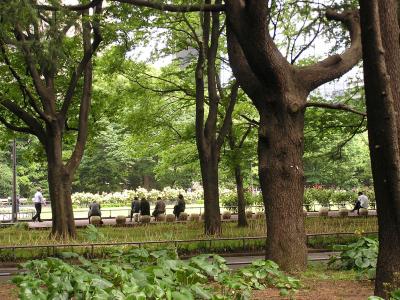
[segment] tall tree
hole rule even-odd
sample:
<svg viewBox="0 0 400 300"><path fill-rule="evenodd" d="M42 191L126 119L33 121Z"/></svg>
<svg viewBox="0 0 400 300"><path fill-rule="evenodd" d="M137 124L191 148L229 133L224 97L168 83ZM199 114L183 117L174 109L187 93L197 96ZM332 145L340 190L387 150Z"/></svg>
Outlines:
<svg viewBox="0 0 400 300"><path fill-rule="evenodd" d="M225 116L218 134L217 133L218 115L219 103L224 94L219 81L219 75L217 63L218 48L221 34L220 12L202 12L201 17L202 36L199 36L191 25L187 23L191 29L197 43L198 49L198 55L195 74L196 81L196 140L199 156L202 179L202 183L204 191L205 227L205 234L219 234L221 231L221 225L219 201L218 165L220 158L220 152L231 123L232 115L237 98L238 88L238 84L234 83L231 88L229 105L227 106ZM208 95L208 114L205 119L205 105ZM220 5L223 0L217 0L215 4ZM205 4L210 5L212 0L206 0ZM207 89L207 95L204 93Z"/></svg>
<svg viewBox="0 0 400 300"><path fill-rule="evenodd" d="M88 133L88 119L92 90L92 58L102 39L100 34L99 15L102 10L102 0L97 0L92 3L94 7L92 16L88 8L76 11L74 7L64 10L59 7L42 7L32 3L11 0L0 3L1 26L0 31L0 46L2 63L9 72L1 79L4 83L0 94L0 122L11 130L35 135L43 146L47 157L49 190L53 220L52 227L52 235L59 238L74 237L76 233L71 200L71 185L74 174L82 158ZM64 139L72 123L76 123L77 134L70 158L64 162ZM75 135L69 135L70 139Z"/></svg>
<svg viewBox="0 0 400 300"><path fill-rule="evenodd" d="M379 232L379 249L375 287L375 294L387 298L384 283L393 284L395 281L395 274L400 272L400 262L398 258L400 251L400 174L399 133L400 121L398 117L400 102L400 89L399 85L400 71L399 25L397 21L397 3L393 0L380 1L374 0L360 0L360 12L361 16L365 87L368 121L368 128L372 169L378 214Z"/></svg>
<svg viewBox="0 0 400 300"><path fill-rule="evenodd" d="M342 22L350 31L351 45L343 54L331 56L315 64L304 67L297 67L288 62L278 49L269 32L270 9L265 1L246 1L232 0L226 2L228 49L232 68L241 86L252 100L260 115L258 149L260 182L267 219L267 244L266 248L267 258L274 260L285 270L304 269L307 259L307 251L305 240L304 220L302 210L304 186L304 174L302 161L304 137L304 115L307 105L307 97L311 91L323 84L341 76L352 68L361 59L361 39L357 12L347 11L340 13L329 9L326 14L328 19Z"/></svg>

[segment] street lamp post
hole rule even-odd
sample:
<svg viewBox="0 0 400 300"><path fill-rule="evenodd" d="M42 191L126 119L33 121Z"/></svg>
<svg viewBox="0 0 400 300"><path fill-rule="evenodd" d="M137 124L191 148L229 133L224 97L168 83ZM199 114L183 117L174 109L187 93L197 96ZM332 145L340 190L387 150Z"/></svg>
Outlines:
<svg viewBox="0 0 400 300"><path fill-rule="evenodd" d="M17 220L17 200L16 181L16 175L17 177L16 170L16 141L14 138L12 145L12 168L13 172L12 183L12 222L16 222Z"/></svg>

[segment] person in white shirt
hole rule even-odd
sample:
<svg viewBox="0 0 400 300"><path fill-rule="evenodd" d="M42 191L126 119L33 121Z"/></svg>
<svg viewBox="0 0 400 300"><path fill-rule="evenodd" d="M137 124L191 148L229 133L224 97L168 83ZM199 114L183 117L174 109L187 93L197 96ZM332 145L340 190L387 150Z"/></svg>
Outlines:
<svg viewBox="0 0 400 300"><path fill-rule="evenodd" d="M358 198L355 204L355 206L351 212L355 212L353 211L357 210L357 214L359 215L359 209L362 208L368 209L368 198L363 192L359 192L358 194Z"/></svg>
<svg viewBox="0 0 400 300"><path fill-rule="evenodd" d="M32 220L34 221L39 220L37 221L42 222L40 216L42 208L42 204L46 204L43 197L40 186L37 190L37 191L34 196L33 201L35 206L36 212L35 216L33 216Z"/></svg>

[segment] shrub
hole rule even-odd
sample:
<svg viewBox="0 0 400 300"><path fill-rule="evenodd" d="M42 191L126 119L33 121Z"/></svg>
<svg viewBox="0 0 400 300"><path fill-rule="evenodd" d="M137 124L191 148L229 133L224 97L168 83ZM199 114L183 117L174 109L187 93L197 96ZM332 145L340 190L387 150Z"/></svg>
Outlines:
<svg viewBox="0 0 400 300"><path fill-rule="evenodd" d="M237 194L235 190L233 190L229 192L225 191L225 193L221 195L220 196L220 201L223 207L227 209L233 213L237 213L237 204L238 206ZM261 205L263 203L262 198L262 194L259 192L252 193L246 191L245 194L246 207L251 206L257 205Z"/></svg>
<svg viewBox="0 0 400 300"><path fill-rule="evenodd" d="M223 220L227 220L231 219L231 213L228 211L224 211L222 214L222 218Z"/></svg>
<svg viewBox="0 0 400 300"><path fill-rule="evenodd" d="M140 222L143 223L150 223L151 221L151 216L147 215L141 215L139 219Z"/></svg>
<svg viewBox="0 0 400 300"><path fill-rule="evenodd" d="M377 258L378 254L378 241L374 239L363 237L356 242L348 245L338 245L334 246L333 251L342 251L340 255L331 257L331 258L328 264L331 268L340 269L344 269L348 270L353 269L359 272L359 276L366 276L371 279L375 278Z"/></svg>
<svg viewBox="0 0 400 300"><path fill-rule="evenodd" d="M92 242L101 241L105 238L104 234L97 229L94 225L90 224L88 224L84 232L84 235L86 239Z"/></svg>
<svg viewBox="0 0 400 300"><path fill-rule="evenodd" d="M333 190L331 194L331 196L330 203L338 205L340 207L345 207L348 203L352 203L355 196L355 195L352 191L338 190Z"/></svg>
<svg viewBox="0 0 400 300"><path fill-rule="evenodd" d="M180 213L180 214L178 218L179 221L187 221L188 219L188 214L184 212Z"/></svg>
<svg viewBox="0 0 400 300"><path fill-rule="evenodd" d="M115 220L116 220L116 224L118 225L122 225L126 223L126 217L121 215L117 216Z"/></svg>
<svg viewBox="0 0 400 300"><path fill-rule="evenodd" d="M175 215L171 214L167 214L166 217L166 222L172 223L170 222L175 222L176 218Z"/></svg>

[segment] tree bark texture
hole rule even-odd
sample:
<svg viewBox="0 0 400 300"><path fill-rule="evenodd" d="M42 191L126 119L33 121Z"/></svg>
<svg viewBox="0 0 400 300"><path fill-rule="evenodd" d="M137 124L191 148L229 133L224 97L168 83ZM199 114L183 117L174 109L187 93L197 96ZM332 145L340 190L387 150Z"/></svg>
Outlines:
<svg viewBox="0 0 400 300"><path fill-rule="evenodd" d="M247 227L248 225L246 214L246 202L244 190L242 168L240 162L240 156L241 156L240 152L247 137L252 129L252 125L250 125L244 134L238 143L232 129L233 125L231 121L231 124L228 136L229 147L234 154L233 157L233 170L235 178L237 194L238 219L238 227Z"/></svg>
<svg viewBox="0 0 400 300"><path fill-rule="evenodd" d="M246 216L246 201L244 193L243 178L241 167L240 165L236 165L235 168L235 177L238 202L237 200L238 212L238 227L247 227L248 225L247 219Z"/></svg>
<svg viewBox="0 0 400 300"><path fill-rule="evenodd" d="M304 125L304 110L290 115L286 114L284 109L278 109L270 108L263 111L260 120L258 148L259 166L259 175L266 215L268 240L266 246L266 258L280 263L281 268L287 269L303 269L306 265L307 249L305 241L305 234L303 210L304 176L302 157L303 157L304 141L303 129Z"/></svg>
<svg viewBox="0 0 400 300"><path fill-rule="evenodd" d="M302 160L304 137L304 115L307 104L307 97L313 89L342 75L351 69L361 59L361 44L359 23L357 12L347 11L340 13L331 10L327 11L327 18L344 23L349 30L352 43L350 47L340 55L333 55L313 65L305 67L297 67L290 64L279 51L268 31L268 21L269 13L266 1L249 1L231 0L226 3L228 50L231 67L240 85L253 102L260 115L259 139L258 144L259 174L267 222L267 238L266 257L277 262L284 270L300 270L306 268L307 258L303 212L304 173Z"/></svg>
<svg viewBox="0 0 400 300"><path fill-rule="evenodd" d="M52 236L61 238L76 237L76 231L73 213L71 195L71 191L72 177L66 169L62 160L62 133L60 127L56 125L50 129L52 133L47 140L46 150L48 165L48 173L49 193L51 201L52 217Z"/></svg>
<svg viewBox="0 0 400 300"><path fill-rule="evenodd" d="M378 216L379 232L379 249L375 287L375 294L382 297L387 298L384 283L393 284L395 273L400 273L400 262L398 258L400 254L400 180L399 125L398 112L395 111L399 106L399 81L400 68L399 30L397 22L395 1L360 0L364 69L364 75L368 122L369 144L374 185Z"/></svg>

